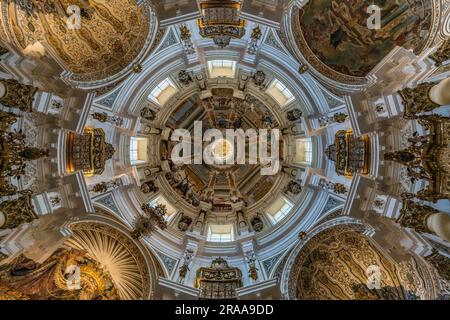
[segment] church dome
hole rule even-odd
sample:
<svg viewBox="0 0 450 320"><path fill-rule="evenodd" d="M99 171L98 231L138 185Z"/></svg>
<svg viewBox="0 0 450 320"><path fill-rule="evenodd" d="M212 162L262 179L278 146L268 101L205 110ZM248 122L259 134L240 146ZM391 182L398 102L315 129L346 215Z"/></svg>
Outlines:
<svg viewBox="0 0 450 320"><path fill-rule="evenodd" d="M225 0L173 1L125 0L0 1L0 299L179 300L403 300L448 298L450 186L448 169L450 109L445 100L449 74L449 11L436 0L337 1L327 0L295 1Z"/></svg>
<svg viewBox="0 0 450 320"><path fill-rule="evenodd" d="M11 40L23 51L31 54L35 53L34 47L40 47L45 53L54 57L66 73L65 77L75 82L91 82L108 79L130 68L139 61L149 48L156 32L155 28L156 18L150 7L145 4L138 5L134 0L110 0L106 6L103 2L95 1L69 1L57 1L50 5L42 5L39 1L13 2L5 5L8 13L5 17L10 23ZM71 8L77 8L72 13Z"/></svg>

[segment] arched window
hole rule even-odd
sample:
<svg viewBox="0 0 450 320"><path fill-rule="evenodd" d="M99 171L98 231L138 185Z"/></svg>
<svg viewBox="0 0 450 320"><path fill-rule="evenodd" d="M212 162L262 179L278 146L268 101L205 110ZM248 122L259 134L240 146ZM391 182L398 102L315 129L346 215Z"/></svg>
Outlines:
<svg viewBox="0 0 450 320"><path fill-rule="evenodd" d="M210 224L208 228L208 230L207 241L216 242L229 242L234 241L234 237L233 226L232 224L226 224L222 225L216 224Z"/></svg>
<svg viewBox="0 0 450 320"><path fill-rule="evenodd" d="M150 207L154 208L155 207L158 205L163 205L165 206L167 210L165 216L165 218L167 222L171 220L174 216L177 211L172 205L171 206L164 196L158 196L149 203Z"/></svg>
<svg viewBox="0 0 450 320"><path fill-rule="evenodd" d="M213 78L222 77L233 78L235 77L236 67L236 63L235 61L227 60L213 60L208 62L208 66L210 77Z"/></svg>
<svg viewBox="0 0 450 320"><path fill-rule="evenodd" d="M147 145L148 147L148 139L144 138L132 137L130 143L130 160L132 165L135 165L147 162L148 160Z"/></svg>
<svg viewBox="0 0 450 320"><path fill-rule="evenodd" d="M291 91L282 83L277 79L275 79L272 83L267 90L267 93L274 98L281 107L285 106L294 100L295 98Z"/></svg>
<svg viewBox="0 0 450 320"><path fill-rule="evenodd" d="M149 96L150 99L162 107L178 90L171 80L169 79L171 78L166 78L153 89Z"/></svg>
<svg viewBox="0 0 450 320"><path fill-rule="evenodd" d="M271 205L266 211L273 223L277 223L281 221L291 210L293 208L293 204L285 198L281 197Z"/></svg>
<svg viewBox="0 0 450 320"><path fill-rule="evenodd" d="M301 138L296 140L295 157L295 161L298 163L302 163L310 165L312 161L312 143L311 138Z"/></svg>

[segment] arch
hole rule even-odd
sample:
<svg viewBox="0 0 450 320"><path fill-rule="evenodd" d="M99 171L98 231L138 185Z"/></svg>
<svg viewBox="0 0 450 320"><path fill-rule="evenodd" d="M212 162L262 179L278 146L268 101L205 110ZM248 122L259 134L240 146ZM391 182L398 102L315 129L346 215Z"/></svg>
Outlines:
<svg viewBox="0 0 450 320"><path fill-rule="evenodd" d="M73 234L65 243L63 247L87 251L87 255L99 263L103 269L110 274L118 292L119 297L126 300L147 299L151 299L157 282L158 276L162 274L161 268L156 259L145 246L131 238L127 229L121 224L109 218L96 215L93 215L87 218L69 224Z"/></svg>
<svg viewBox="0 0 450 320"><path fill-rule="evenodd" d="M408 2L396 3L388 1L380 5L383 14L381 29L371 30L367 28L367 20L370 15L367 11L371 2L361 1L356 6L352 1L340 3L330 0L308 1L302 8L294 6L283 22L283 31L287 36L289 44L301 62L312 69L314 74L326 82L336 82L353 86L358 86L367 83L369 74L379 62L397 46L402 46L408 49L413 49L417 56L432 45L438 32L440 12L440 4L436 1L419 1L414 3L412 8ZM360 54L364 54L366 59L361 59ZM349 59L353 55L357 56ZM374 50L375 45L378 49Z"/></svg>
<svg viewBox="0 0 450 320"><path fill-rule="evenodd" d="M64 71L62 78L71 83L82 86L102 86L117 81L127 74L131 72L135 64L142 60L151 48L151 44L154 40L157 32L157 23L155 14L149 5L138 5L135 1L127 0L110 0L107 6L99 2L89 4L87 8L83 8L79 28L72 28L65 20L66 14L64 9L75 3L81 6L80 2L65 0L51 8L41 9L37 7L25 7L16 2L10 2L7 9L2 18L9 22L11 39L24 52L32 50L37 46L52 56Z"/></svg>
<svg viewBox="0 0 450 320"><path fill-rule="evenodd" d="M386 255L365 235L366 227L356 221L352 221L345 217L341 217L325 222L321 227L312 232L308 239L300 243L293 251L289 257L284 270L282 288L287 299L299 299L362 300L399 300L415 298L429 298L433 295L421 277L423 269L416 260L396 264ZM380 273L380 286L368 289L368 281L374 265Z"/></svg>

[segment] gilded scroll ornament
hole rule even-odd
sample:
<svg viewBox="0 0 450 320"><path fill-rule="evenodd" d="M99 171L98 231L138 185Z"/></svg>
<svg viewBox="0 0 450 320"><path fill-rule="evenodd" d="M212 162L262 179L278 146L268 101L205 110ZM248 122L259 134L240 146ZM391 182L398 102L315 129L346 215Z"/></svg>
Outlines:
<svg viewBox="0 0 450 320"><path fill-rule="evenodd" d="M6 130L17 121L18 116L12 113L0 111L0 118L1 122L0 127L0 190L0 196L10 196L19 193L23 195L31 194L29 190L19 190L9 179L14 178L19 179L25 172L26 166L28 161L36 160L40 158L49 156L49 150L28 146L25 140L27 136L21 131L17 131L11 132Z"/></svg>
<svg viewBox="0 0 450 320"><path fill-rule="evenodd" d="M5 220L4 224L0 226L0 229L11 229L15 228L24 223L30 222L38 218L38 217L34 210L32 205L30 195L26 195L18 198L14 200L10 200L4 201L0 204L0 214L4 215Z"/></svg>
<svg viewBox="0 0 450 320"><path fill-rule="evenodd" d="M215 44L221 48L223 48L229 45L232 38L236 39L240 39L244 36L246 32L245 28L246 20L240 19L241 2L230 0L224 0L222 1L201 1L200 5L202 17L196 21L200 30L199 32L202 37L207 38L212 38ZM258 37L258 31L254 30L252 36Z"/></svg>
<svg viewBox="0 0 450 320"><path fill-rule="evenodd" d="M144 211L145 215L140 215L135 219L134 226L132 233L133 238L138 239L150 235L157 227L163 230L167 228L167 223L165 217L167 210L165 205L158 204L156 207L152 207L148 204L143 204L140 208Z"/></svg>
<svg viewBox="0 0 450 320"><path fill-rule="evenodd" d="M198 269L196 279L196 287L200 289L200 299L231 299L236 298L236 289L242 286L242 272L237 268L230 267L227 262L222 258L218 258L213 260L210 266Z"/></svg>
<svg viewBox="0 0 450 320"><path fill-rule="evenodd" d="M67 168L69 172L83 171L85 175L90 176L103 174L105 167L105 162L114 156L115 150L113 146L105 141L105 133L103 129L98 129L86 128L82 134L69 133L67 138L68 150L67 156L68 160Z"/></svg>
<svg viewBox="0 0 450 320"><path fill-rule="evenodd" d="M32 86L26 85L20 83L16 80L12 79L0 79L0 85L3 85L5 89L5 93L0 99L0 103L6 106L6 107L15 108L25 112L32 112L32 105L34 96L38 90L38 88Z"/></svg>
<svg viewBox="0 0 450 320"><path fill-rule="evenodd" d="M43 264L39 264L23 256L19 256L16 260L4 266L0 267L0 299L6 299L12 297L19 299L48 300L115 300L119 299L116 289L110 275L105 272L97 263L86 256L86 252L78 250L59 249L48 259Z"/></svg>
<svg viewBox="0 0 450 320"><path fill-rule="evenodd" d="M437 250L434 250L433 253L425 258L427 261L435 267L441 277L448 281L450 281L450 260L449 258L445 256L440 254Z"/></svg>
<svg viewBox="0 0 450 320"><path fill-rule="evenodd" d="M398 92L403 99L404 111L404 118L410 119L417 115L427 112L432 111L441 106L438 104L433 102L430 98L429 94L431 89L435 84L431 83L424 83L412 89L410 88L406 88Z"/></svg>
<svg viewBox="0 0 450 320"><path fill-rule="evenodd" d="M441 115L428 115L414 116L423 128L431 133L423 136L415 135L408 139L410 146L406 149L393 152L389 152L384 155L385 160L396 162L408 167L407 171L411 181L422 180L428 181L427 188L419 191L415 195L411 194L403 194L403 197L410 199L416 197L422 200L436 202L441 199L450 199L450 188L448 184L450 172L449 158L450 160L449 135L448 130L450 119L442 116Z"/></svg>
<svg viewBox="0 0 450 320"><path fill-rule="evenodd" d="M427 226L427 220L430 215L434 214L439 212L439 211L431 207L414 202L410 200L405 200L403 204L403 208L401 210L401 215L397 221L401 226L409 228L413 228L415 231L423 233L432 233Z"/></svg>
<svg viewBox="0 0 450 320"><path fill-rule="evenodd" d="M449 60L450 60L450 42L447 38L437 50L428 57L430 58L436 62L436 66L440 66L445 62Z"/></svg>
<svg viewBox="0 0 450 320"><path fill-rule="evenodd" d="M334 161L336 168L336 174L351 177L357 173L365 175L369 173L370 169L370 140L368 136L364 135L365 136L356 137L351 130L347 131L340 130L335 134L335 143L327 148L325 152L330 161Z"/></svg>

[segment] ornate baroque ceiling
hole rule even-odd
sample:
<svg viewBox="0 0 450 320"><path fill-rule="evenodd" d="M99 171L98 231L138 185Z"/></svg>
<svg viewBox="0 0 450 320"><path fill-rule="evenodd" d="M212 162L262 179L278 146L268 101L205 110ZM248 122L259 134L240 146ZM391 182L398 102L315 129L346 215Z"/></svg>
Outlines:
<svg viewBox="0 0 450 320"><path fill-rule="evenodd" d="M0 299L303 299L307 300L392 299L433 299L449 297L449 137L449 0L375 1L382 13L379 30L367 28L369 1L311 0L307 2L251 0L204 1L64 0L1 0L0 11ZM240 152L227 138L200 141L200 154L211 153L216 163L175 161L181 131L190 146L195 145L196 127L201 122L201 134L212 128L222 135L229 130L254 131L259 138L264 130L280 134L268 137L269 153L281 164L274 174L262 174L271 162L250 161L249 151L258 144L248 136L244 139L245 163L226 163ZM80 26L71 29L69 5L79 9ZM184 161L197 159L193 149L181 155ZM367 281L379 276L376 289Z"/></svg>

